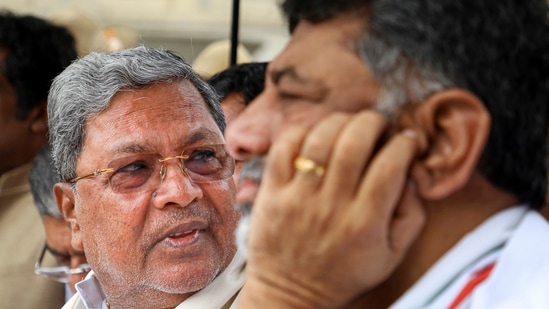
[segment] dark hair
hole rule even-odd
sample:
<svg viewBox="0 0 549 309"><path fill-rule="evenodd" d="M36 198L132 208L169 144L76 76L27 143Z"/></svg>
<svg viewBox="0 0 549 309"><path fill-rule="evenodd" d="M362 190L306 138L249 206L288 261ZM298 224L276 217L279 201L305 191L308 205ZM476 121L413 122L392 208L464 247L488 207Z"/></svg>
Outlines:
<svg viewBox="0 0 549 309"><path fill-rule="evenodd" d="M31 16L17 16L7 11L0 11L0 47L7 49L8 53L3 67L2 72L13 86L17 97L17 106L16 117L23 120L33 108L39 105L42 100L46 101L49 88L54 77L58 74L77 57L74 38L66 29L49 23L39 18Z"/></svg>
<svg viewBox="0 0 549 309"><path fill-rule="evenodd" d="M235 92L241 93L244 99L245 106L247 105L263 90L264 86L265 74L267 62L253 62L233 66L212 76L207 82L211 85L222 99L229 94Z"/></svg>
<svg viewBox="0 0 549 309"><path fill-rule="evenodd" d="M336 1L330 0L307 0L303 1L297 0L287 0L282 3L282 8L288 20L289 28L290 32L293 32L299 21L304 20L315 23L321 22L329 19L343 12L354 11L361 11L365 12L370 1L364 0L340 0Z"/></svg>
<svg viewBox="0 0 549 309"><path fill-rule="evenodd" d="M427 71L450 82L441 83L469 90L480 98L490 113L492 121L490 136L477 168L495 185L517 196L521 202L528 203L534 208L543 206L547 185L547 137L549 110L549 53L549 29L547 19L547 4L545 0L512 0L490 1L466 0L461 1L447 0L428 1L424 0L374 0L368 1L288 0L282 5L289 19L298 17L313 22L320 22L341 13L363 9L368 23L365 30L364 50L376 45L396 50L399 57L412 66L424 77ZM383 74L389 74L399 65L397 60L394 67L376 68L377 59L367 59L370 69L383 86ZM372 55L372 51L364 51L365 58Z"/></svg>

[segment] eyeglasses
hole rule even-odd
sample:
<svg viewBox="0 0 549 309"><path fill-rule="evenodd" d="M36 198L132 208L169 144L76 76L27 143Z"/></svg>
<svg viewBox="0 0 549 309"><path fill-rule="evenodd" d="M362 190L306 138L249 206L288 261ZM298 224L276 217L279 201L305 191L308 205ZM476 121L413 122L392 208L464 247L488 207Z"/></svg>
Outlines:
<svg viewBox="0 0 549 309"><path fill-rule="evenodd" d="M81 264L76 268L72 268L72 269L67 266L47 267L41 267L47 250L48 248L46 243L38 260L35 265L35 274L43 276L49 279L64 283L67 283L71 275L86 273L92 269L90 267L88 263Z"/></svg>
<svg viewBox="0 0 549 309"><path fill-rule="evenodd" d="M112 190L116 193L129 193L146 191L158 187L165 177L166 173L166 168L164 164L167 160L177 159L179 168L183 174L190 178L194 183L209 182L226 179L232 177L235 165L234 160L227 152L223 144L210 145L188 148L182 151L181 155L164 158L159 154L137 154L118 159L111 162L108 168L96 170L92 173L75 178L69 181L75 183L80 180L105 174L108 174L108 180ZM156 173L161 177L150 177Z"/></svg>

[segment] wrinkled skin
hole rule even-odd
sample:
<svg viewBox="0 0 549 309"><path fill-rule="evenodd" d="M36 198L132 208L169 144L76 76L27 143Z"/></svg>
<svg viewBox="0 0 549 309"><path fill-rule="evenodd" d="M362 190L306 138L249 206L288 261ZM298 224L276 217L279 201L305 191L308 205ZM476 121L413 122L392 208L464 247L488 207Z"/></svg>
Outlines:
<svg viewBox="0 0 549 309"><path fill-rule="evenodd" d="M364 19L351 13L317 24L300 21L286 49L269 64L265 91L227 128L226 135L228 146L238 161L268 154L265 174L253 209L248 244L248 276L239 308L281 308L335 308L344 306L360 293L374 287L388 277L401 260L425 221L424 214L407 181L410 166L421 147L413 132L397 133L402 129L371 109L375 107L379 94L379 87L357 52L356 44L364 29ZM293 162L299 155L313 160L327 169L322 178L312 174L295 173ZM383 148L376 150L380 142L385 142ZM386 142L389 131L391 138Z"/></svg>
<svg viewBox="0 0 549 309"><path fill-rule="evenodd" d="M154 308L174 307L197 291L207 286L231 261L236 251L233 234L240 215L234 210L235 186L232 178L207 183L194 183L178 168L176 160L169 160L164 163L167 170L165 177L158 187L144 192L116 193L111 189L106 176L90 177L77 182L75 192L70 188L70 184L57 184L56 195L65 216L71 226L73 247L85 251L90 265L97 275L107 295L111 307ZM139 90L122 91L115 96L106 110L86 124L86 133L83 149L77 163L77 175L85 175L97 169L106 168L112 160L136 153L158 153L165 158L177 155L186 147L224 143L224 139L197 90L188 81L150 86Z"/></svg>

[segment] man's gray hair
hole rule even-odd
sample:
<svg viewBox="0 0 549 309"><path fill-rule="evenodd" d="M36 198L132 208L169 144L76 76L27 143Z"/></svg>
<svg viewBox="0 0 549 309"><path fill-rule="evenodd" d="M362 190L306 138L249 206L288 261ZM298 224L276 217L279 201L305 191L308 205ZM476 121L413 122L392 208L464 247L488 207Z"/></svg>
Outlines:
<svg viewBox="0 0 549 309"><path fill-rule="evenodd" d="M53 192L53 187L58 181L57 174L56 174L51 155L51 148L49 145L42 149L34 159L32 163L29 180L32 195L34 199L34 203L41 216L50 216L55 218L62 219L63 217L58 209L56 201Z"/></svg>
<svg viewBox="0 0 549 309"><path fill-rule="evenodd" d="M225 119L219 104L218 97L209 85L200 78L182 58L169 51L141 46L134 48L108 53L92 53L74 62L54 79L48 98L48 110L50 137L54 162L60 181L67 182L76 177L76 163L82 149L87 121L96 116L108 108L111 100L116 93L123 89L140 89L146 86L154 84L187 80L191 82L202 96L219 128L223 133L225 126Z"/></svg>

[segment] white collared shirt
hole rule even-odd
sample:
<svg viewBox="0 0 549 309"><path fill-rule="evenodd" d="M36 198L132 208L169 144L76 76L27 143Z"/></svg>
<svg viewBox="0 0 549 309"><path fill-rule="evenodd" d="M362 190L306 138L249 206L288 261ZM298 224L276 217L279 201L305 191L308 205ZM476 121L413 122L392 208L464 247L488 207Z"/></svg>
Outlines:
<svg viewBox="0 0 549 309"><path fill-rule="evenodd" d="M389 308L394 309L437 308L447 308L460 292L475 273L490 264L495 262L494 273L498 267L500 257L505 247L527 215L532 212L527 206L518 206L499 212L491 217L465 236L450 250L441 258L402 296ZM469 308L471 300L469 296L458 308Z"/></svg>

